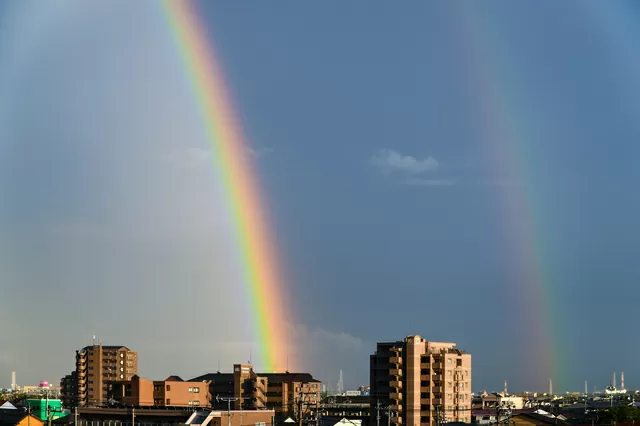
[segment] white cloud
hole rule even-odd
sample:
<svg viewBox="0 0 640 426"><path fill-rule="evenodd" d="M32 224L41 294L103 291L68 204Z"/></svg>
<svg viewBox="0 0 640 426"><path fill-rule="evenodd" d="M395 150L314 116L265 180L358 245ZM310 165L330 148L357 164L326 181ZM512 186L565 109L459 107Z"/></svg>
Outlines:
<svg viewBox="0 0 640 426"><path fill-rule="evenodd" d="M439 167L439 162L434 158L430 156L423 159L418 159L412 156L400 154L396 151L389 149L382 149L371 158L371 163L385 173L398 172L409 174L416 175L437 170Z"/></svg>
<svg viewBox="0 0 640 426"><path fill-rule="evenodd" d="M248 155L252 158L260 158L274 152L274 149L269 147L256 148L248 147L247 150Z"/></svg>
<svg viewBox="0 0 640 426"><path fill-rule="evenodd" d="M406 185L419 186L451 186L455 184L455 181L448 179L426 179L418 177L412 177L401 182Z"/></svg>

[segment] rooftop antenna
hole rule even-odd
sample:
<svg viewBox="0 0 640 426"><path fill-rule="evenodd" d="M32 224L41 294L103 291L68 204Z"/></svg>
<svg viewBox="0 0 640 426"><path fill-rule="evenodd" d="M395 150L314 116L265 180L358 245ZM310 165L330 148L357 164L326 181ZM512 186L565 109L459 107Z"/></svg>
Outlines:
<svg viewBox="0 0 640 426"><path fill-rule="evenodd" d="M553 383L551 378L549 378L549 395L553 396Z"/></svg>
<svg viewBox="0 0 640 426"><path fill-rule="evenodd" d="M93 338L93 346L95 346L96 335L94 333Z"/></svg>
<svg viewBox="0 0 640 426"><path fill-rule="evenodd" d="M585 395L588 395L588 383L585 379L585 384L583 385L585 385L584 389L585 391Z"/></svg>
<svg viewBox="0 0 640 426"><path fill-rule="evenodd" d="M616 388L616 374L617 373L613 372L612 379L612 384L613 388Z"/></svg>
<svg viewBox="0 0 640 426"><path fill-rule="evenodd" d="M625 390L624 381L624 372L621 372L620 374L621 386L621 390Z"/></svg>
<svg viewBox="0 0 640 426"><path fill-rule="evenodd" d="M504 396L507 396L508 394L507 380L505 380L504 383Z"/></svg>
<svg viewBox="0 0 640 426"><path fill-rule="evenodd" d="M222 373L220 371L220 361L218 357L217 365L218 364L217 372L218 374Z"/></svg>

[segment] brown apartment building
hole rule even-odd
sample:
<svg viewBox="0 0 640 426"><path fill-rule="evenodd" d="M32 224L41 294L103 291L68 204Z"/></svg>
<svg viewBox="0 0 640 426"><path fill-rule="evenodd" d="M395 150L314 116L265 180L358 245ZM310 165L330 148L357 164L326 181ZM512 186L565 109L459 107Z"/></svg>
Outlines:
<svg viewBox="0 0 640 426"><path fill-rule="evenodd" d="M320 401L321 382L315 379L308 373L256 373L251 364L235 364L232 373L212 373L197 377L190 381L195 382L210 381L209 392L212 396L212 407L221 410L227 409L227 402L222 400L216 401L216 396L224 398L237 398L232 408L239 410L265 409L274 410L277 416L297 416L300 411L307 413L314 410Z"/></svg>
<svg viewBox="0 0 640 426"><path fill-rule="evenodd" d="M135 375L130 381L112 382L108 383L108 399L123 405L138 407L210 407L211 396L209 392L209 382L205 381L195 382L187 382L176 376L171 376L163 381L152 381Z"/></svg>
<svg viewBox="0 0 640 426"><path fill-rule="evenodd" d="M75 371L61 380L61 397L67 407L84 407L105 405L107 401L107 382L130 381L138 373L138 354L124 346L114 346L92 345L76 351L76 367Z"/></svg>
<svg viewBox="0 0 640 426"><path fill-rule="evenodd" d="M471 422L471 355L456 348L454 343L430 342L418 335L407 336L403 341L378 343L376 352L370 357L371 410L374 414L379 402L382 415L391 412L391 422L398 425L421 426L434 425L446 422Z"/></svg>

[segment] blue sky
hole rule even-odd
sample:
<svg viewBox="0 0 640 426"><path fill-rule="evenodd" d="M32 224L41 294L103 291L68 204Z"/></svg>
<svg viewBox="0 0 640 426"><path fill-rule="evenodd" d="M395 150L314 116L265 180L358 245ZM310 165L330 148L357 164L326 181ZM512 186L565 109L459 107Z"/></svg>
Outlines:
<svg viewBox="0 0 640 426"><path fill-rule="evenodd" d="M640 242L637 156L640 55L633 45L638 36L638 6L631 2L520 2L452 3L324 2L316 3L212 2L198 8L219 51L236 107L254 154L299 324L295 324L301 365L334 386L341 368L349 386L368 382L368 357L378 340L400 339L415 332L434 340L455 341L474 355L474 390L499 389L506 378L513 390L545 390L548 376L532 367L540 353L532 337L548 317L547 339L556 390L582 389L584 379L602 389L613 370L625 372L627 386L640 387L634 356L640 348L633 336L640 269L634 255ZM8 385L12 369L23 384L45 379L54 382L73 368L74 349L89 343L94 333L106 344L124 343L141 352L141 374L153 378L177 374L188 378L244 359L250 353L248 307L237 287L240 273L234 266L233 237L200 122L166 23L155 2L65 2L36 6L36 2L0 2L0 314L13 325L0 334L0 383ZM515 250L529 241L506 224L513 220L534 232L544 290L526 291ZM504 200L525 200L527 220L505 207ZM240 317L231 327L223 318ZM542 319L528 324L526 315Z"/></svg>

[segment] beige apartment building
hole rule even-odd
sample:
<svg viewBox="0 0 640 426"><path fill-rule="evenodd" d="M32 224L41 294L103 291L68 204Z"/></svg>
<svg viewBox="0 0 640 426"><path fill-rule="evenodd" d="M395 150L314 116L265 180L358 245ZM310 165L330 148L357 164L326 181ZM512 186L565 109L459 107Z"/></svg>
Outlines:
<svg viewBox="0 0 640 426"><path fill-rule="evenodd" d="M62 399L68 407L79 406L79 407L98 406L106 404L107 398L107 382L128 381L138 373L138 354L124 346L114 346L92 345L76 351L76 371L62 379L61 384Z"/></svg>
<svg viewBox="0 0 640 426"><path fill-rule="evenodd" d="M456 348L456 343L430 342L418 335L407 336L403 341L378 343L376 352L370 357L371 413L375 417L378 406L382 417L391 416L391 422L398 425L423 426L441 424L445 422L471 422L471 355Z"/></svg>

